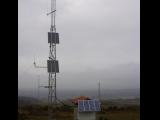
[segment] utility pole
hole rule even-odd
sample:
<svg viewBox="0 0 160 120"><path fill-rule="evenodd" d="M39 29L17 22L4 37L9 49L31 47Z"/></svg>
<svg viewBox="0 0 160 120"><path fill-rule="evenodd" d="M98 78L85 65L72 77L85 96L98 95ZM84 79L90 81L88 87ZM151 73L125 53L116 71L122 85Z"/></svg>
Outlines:
<svg viewBox="0 0 160 120"><path fill-rule="evenodd" d="M99 80L98 87L98 97L100 101L101 99L101 91L100 86L100 82Z"/></svg>
<svg viewBox="0 0 160 120"><path fill-rule="evenodd" d="M40 76L38 74L38 83L37 92L37 96L39 100L40 97L39 91L40 85Z"/></svg>

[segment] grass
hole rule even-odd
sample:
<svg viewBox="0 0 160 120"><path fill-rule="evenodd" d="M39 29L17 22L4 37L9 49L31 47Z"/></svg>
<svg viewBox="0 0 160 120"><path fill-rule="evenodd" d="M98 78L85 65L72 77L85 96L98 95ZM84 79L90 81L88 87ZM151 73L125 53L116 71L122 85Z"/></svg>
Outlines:
<svg viewBox="0 0 160 120"><path fill-rule="evenodd" d="M102 117L106 119L107 120L140 120L139 112L135 111L113 111L115 112L111 111L106 112L105 114L101 114L97 115L99 119L101 117Z"/></svg>
<svg viewBox="0 0 160 120"><path fill-rule="evenodd" d="M140 120L140 116L139 105L124 105L120 106L116 104L110 104L106 102L106 103L107 104L103 103L102 108L103 108L101 112L97 113L97 120ZM48 111L47 113L48 108L47 105L28 105L24 106L19 106L18 109L19 116L19 120L48 120ZM74 117L73 112L74 111L73 108L64 106L60 106L57 112L57 120L73 120Z"/></svg>

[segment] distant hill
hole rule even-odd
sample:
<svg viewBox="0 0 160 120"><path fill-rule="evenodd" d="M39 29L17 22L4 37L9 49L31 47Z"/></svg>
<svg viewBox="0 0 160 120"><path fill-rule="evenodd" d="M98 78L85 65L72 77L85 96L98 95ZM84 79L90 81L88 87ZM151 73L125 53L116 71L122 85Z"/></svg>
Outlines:
<svg viewBox="0 0 160 120"><path fill-rule="evenodd" d="M102 89L101 92L101 98L104 99L129 99L140 98L140 89L123 89L119 90ZM98 94L99 93L95 90L57 90L57 92L58 98L62 100L62 99L65 100L73 98L75 96L82 96L80 95L88 96L92 98L97 98ZM24 96L33 97L32 92L33 94L33 91L29 91L19 90L19 96ZM40 94L40 100L47 101L47 99L48 91L42 91L41 89Z"/></svg>
<svg viewBox="0 0 160 120"><path fill-rule="evenodd" d="M137 98L133 99L112 99L104 101L105 102L108 104L113 105L140 105L140 98Z"/></svg>
<svg viewBox="0 0 160 120"><path fill-rule="evenodd" d="M41 101L35 98L31 97L22 96L18 96L18 105L23 105L36 104L40 104L41 102Z"/></svg>

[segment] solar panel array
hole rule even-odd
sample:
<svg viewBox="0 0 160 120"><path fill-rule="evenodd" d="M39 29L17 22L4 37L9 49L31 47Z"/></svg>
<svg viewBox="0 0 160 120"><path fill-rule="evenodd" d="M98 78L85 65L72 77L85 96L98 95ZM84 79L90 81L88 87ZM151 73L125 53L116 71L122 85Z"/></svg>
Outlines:
<svg viewBox="0 0 160 120"><path fill-rule="evenodd" d="M98 100L78 100L78 111L81 112L97 112L101 110L100 105L100 101Z"/></svg>

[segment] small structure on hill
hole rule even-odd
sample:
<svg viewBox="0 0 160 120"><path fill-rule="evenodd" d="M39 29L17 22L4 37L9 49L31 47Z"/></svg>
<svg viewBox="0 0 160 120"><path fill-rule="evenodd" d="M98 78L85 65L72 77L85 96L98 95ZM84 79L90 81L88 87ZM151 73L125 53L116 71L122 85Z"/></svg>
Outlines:
<svg viewBox="0 0 160 120"><path fill-rule="evenodd" d="M90 100L92 99L86 96L77 96L72 99L72 103L75 105L78 105L78 100Z"/></svg>
<svg viewBox="0 0 160 120"><path fill-rule="evenodd" d="M78 100L78 96L77 98L73 100L73 102L76 106L74 109L74 120L96 120L96 112L102 111L101 110L101 104L99 100L97 100L93 99L93 100L87 97L79 97L79 98Z"/></svg>

